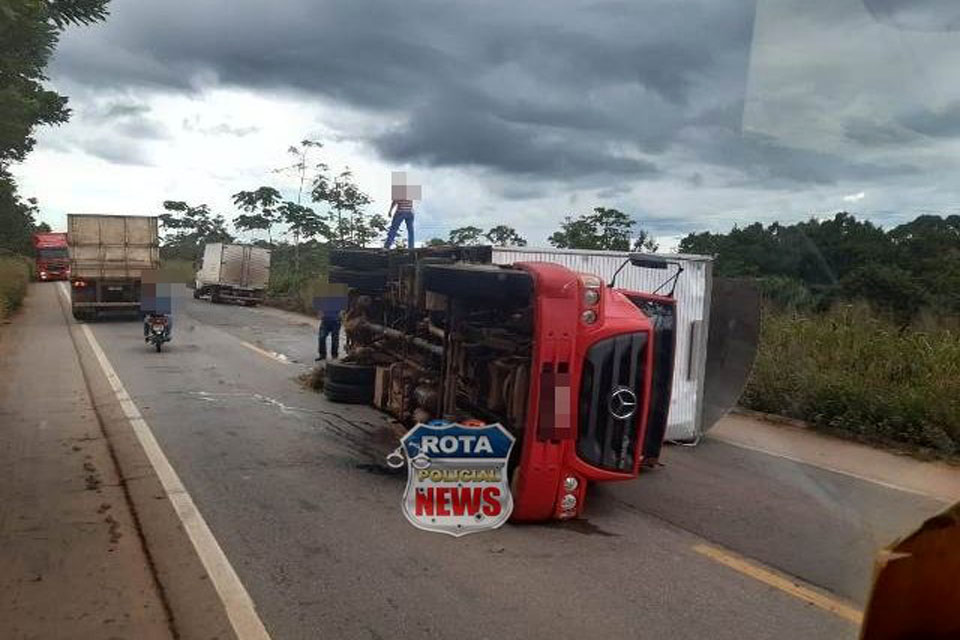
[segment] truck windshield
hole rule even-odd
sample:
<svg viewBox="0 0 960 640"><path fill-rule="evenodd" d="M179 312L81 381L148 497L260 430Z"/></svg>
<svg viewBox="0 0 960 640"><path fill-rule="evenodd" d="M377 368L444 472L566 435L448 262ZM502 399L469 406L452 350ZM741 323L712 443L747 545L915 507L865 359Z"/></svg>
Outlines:
<svg viewBox="0 0 960 640"><path fill-rule="evenodd" d="M65 248L45 248L37 250L38 258L46 260L61 259L68 259L68 250Z"/></svg>

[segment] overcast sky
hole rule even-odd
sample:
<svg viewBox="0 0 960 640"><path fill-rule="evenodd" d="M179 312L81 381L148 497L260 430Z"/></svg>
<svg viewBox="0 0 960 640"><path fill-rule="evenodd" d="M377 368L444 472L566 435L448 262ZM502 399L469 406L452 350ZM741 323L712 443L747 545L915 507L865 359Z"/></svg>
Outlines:
<svg viewBox="0 0 960 640"><path fill-rule="evenodd" d="M927 212L956 212L960 202L957 174L960 133L959 10L948 0L678 0L455 2L451 0L256 0L113 0L107 23L65 33L50 71L51 84L69 97L75 115L66 126L41 131L36 151L16 170L23 194L39 197L45 221L62 229L66 212L158 214L166 198L206 204L232 218L231 193L269 183L294 197L295 179L273 170L291 164L285 149L306 137L326 144L315 156L337 170L348 165L375 201L370 210L385 211L390 202L390 170L407 170L424 188L417 215L418 239L441 236L457 226L509 224L541 246L564 217L608 205L629 213L668 249L687 231L726 230L734 223L790 221L846 209L888 226Z"/></svg>

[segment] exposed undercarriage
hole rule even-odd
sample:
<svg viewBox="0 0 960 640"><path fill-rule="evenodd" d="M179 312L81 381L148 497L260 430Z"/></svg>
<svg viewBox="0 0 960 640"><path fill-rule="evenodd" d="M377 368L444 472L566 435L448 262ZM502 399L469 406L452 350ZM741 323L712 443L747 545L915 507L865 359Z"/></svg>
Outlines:
<svg viewBox="0 0 960 640"><path fill-rule="evenodd" d="M473 419L488 423L499 422L519 437L527 408L533 330L532 281L528 273L517 269L490 265L490 247L422 249L410 253L342 251L332 257L331 281L351 286L344 326L353 362L377 365L373 404L409 426L438 418L464 421Z"/></svg>

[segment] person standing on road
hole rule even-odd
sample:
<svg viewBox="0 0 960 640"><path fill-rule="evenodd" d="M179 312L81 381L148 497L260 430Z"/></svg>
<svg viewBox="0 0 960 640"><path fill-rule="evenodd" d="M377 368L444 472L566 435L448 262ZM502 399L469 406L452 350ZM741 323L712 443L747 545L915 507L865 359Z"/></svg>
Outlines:
<svg viewBox="0 0 960 640"><path fill-rule="evenodd" d="M393 243L401 223L406 223L408 240L407 249L414 249L414 218L413 201L421 198L421 187L417 185L408 185L406 172L392 172L392 202L387 215L392 218L385 243L384 248L389 249Z"/></svg>
<svg viewBox="0 0 960 640"><path fill-rule="evenodd" d="M318 356L315 361L325 361L327 358L327 338L330 337L330 351L331 359L336 360L339 355L339 340L341 328L340 311L325 311L321 315L318 332Z"/></svg>
<svg viewBox="0 0 960 640"><path fill-rule="evenodd" d="M339 343L341 328L341 313L346 308L347 298L347 291L345 285L335 284L324 284L312 303L319 317L318 338L318 355L315 361L325 361L327 357L327 339L330 338L330 357L335 360L339 357Z"/></svg>

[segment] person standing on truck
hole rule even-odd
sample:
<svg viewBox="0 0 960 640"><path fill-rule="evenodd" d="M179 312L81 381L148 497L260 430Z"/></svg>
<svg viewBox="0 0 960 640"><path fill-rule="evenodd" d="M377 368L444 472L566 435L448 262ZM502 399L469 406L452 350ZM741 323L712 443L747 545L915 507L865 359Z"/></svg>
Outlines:
<svg viewBox="0 0 960 640"><path fill-rule="evenodd" d="M392 202L387 216L392 216L384 248L389 249L393 243L401 223L406 223L408 240L407 249L414 249L414 218L413 201L421 198L421 187L417 185L408 185L406 172L392 172Z"/></svg>

